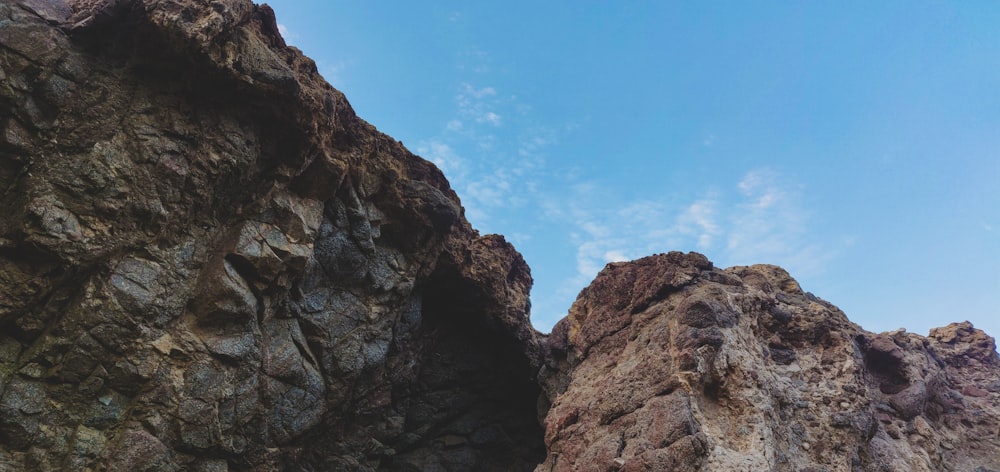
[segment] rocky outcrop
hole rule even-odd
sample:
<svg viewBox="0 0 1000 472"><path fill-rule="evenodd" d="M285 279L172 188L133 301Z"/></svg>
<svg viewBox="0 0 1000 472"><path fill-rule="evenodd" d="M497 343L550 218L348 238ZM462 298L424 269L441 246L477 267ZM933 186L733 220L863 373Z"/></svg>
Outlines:
<svg viewBox="0 0 1000 472"><path fill-rule="evenodd" d="M1000 364L993 339L966 322L936 329L927 338L901 331L875 335L862 330L834 306L804 291L782 268L764 265L717 270L703 255L674 253L609 265L582 294L545 343L550 354L541 379L552 403L544 422L548 456L538 471L604 470L743 471L1000 471Z"/></svg>
<svg viewBox="0 0 1000 472"><path fill-rule="evenodd" d="M530 470L545 457L536 406L540 348L527 320L530 274L519 254L500 236L479 236L464 219L458 199L439 170L356 117L346 99L322 80L313 62L282 42L271 9L244 1L140 0L100 1L19 0L0 3L0 433L0 470Z"/></svg>
<svg viewBox="0 0 1000 472"><path fill-rule="evenodd" d="M0 470L223 471L234 470L778 470L1000 470L1000 365L992 338L964 323L934 330L927 338L903 332L868 334L773 265L716 269L703 255L673 253L607 266L550 335L538 334L528 322L531 273L516 250L499 235L480 236L465 220L460 202L439 170L355 116L345 97L322 80L313 62L282 42L271 9L242 0L6 0L0 11Z"/></svg>

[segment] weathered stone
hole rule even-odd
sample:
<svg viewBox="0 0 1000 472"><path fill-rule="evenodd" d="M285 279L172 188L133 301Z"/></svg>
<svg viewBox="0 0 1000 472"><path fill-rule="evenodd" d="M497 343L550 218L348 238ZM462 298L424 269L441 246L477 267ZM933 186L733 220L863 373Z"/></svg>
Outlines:
<svg viewBox="0 0 1000 472"><path fill-rule="evenodd" d="M173 471L182 469L172 460L171 451L158 439L144 430L136 428L130 428L121 432L116 439L116 444L104 451L108 455L103 458L107 461L109 471L131 472L136 471Z"/></svg>
<svg viewBox="0 0 1000 472"><path fill-rule="evenodd" d="M271 8L245 0L12 0L0 7L0 470L220 471L237 470L776 470L1000 470L1000 363L993 338L964 322L936 329L926 338L900 331L875 335L861 330L832 305L807 292L782 268L766 265L719 270L701 254L664 254L607 266L547 337L532 329L529 319L531 273L521 256L501 235L480 236L465 220L460 202L439 170L357 117L344 96L322 80L313 62L284 44Z"/></svg>
<svg viewBox="0 0 1000 472"><path fill-rule="evenodd" d="M913 418L923 412L925 403L928 399L928 393L925 381L917 381L905 389L891 396L889 400L890 405L897 411L902 418L908 420Z"/></svg>
<svg viewBox="0 0 1000 472"><path fill-rule="evenodd" d="M542 433L537 421L535 372L542 363L538 337L527 319L530 274L519 254L500 237L480 237L463 218L460 202L439 170L355 116L346 98L320 78L314 63L283 43L272 10L245 0L208 2L18 0L0 5L0 105L0 354L0 460L43 471L67 464L78 470L386 469L398 466L529 470L542 460Z"/></svg>
<svg viewBox="0 0 1000 472"><path fill-rule="evenodd" d="M968 470L1000 461L1000 397L973 384L991 385L1000 375L994 367L991 339L968 325L937 329L928 339L900 331L875 335L863 331L831 305L803 291L785 271L771 266L737 267L721 271L699 261L701 256L672 253L607 266L570 309L567 333L559 324L544 344L550 357L541 375L547 390L549 409L545 418L548 458L535 470L922 470ZM634 303L623 294L658 293L649 302ZM956 389L980 395L956 400ZM962 404L975 401L975 412Z"/></svg>

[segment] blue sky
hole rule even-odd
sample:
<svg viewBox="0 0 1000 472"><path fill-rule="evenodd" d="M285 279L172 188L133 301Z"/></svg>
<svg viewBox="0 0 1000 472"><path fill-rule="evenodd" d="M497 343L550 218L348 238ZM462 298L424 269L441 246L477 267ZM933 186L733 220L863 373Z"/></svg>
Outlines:
<svg viewBox="0 0 1000 472"><path fill-rule="evenodd" d="M674 250L702 252L719 267L765 263L783 265L805 289L835 304L869 331L904 328L921 334L954 321L968 320L993 335L1000 335L1000 27L1000 2L669 2L661 1L487 2L309 2L282 0L271 2L286 40L315 59L323 76L346 95L359 115L442 169L462 199L470 222L484 233L503 233L524 255L534 275L532 322L547 332L605 263Z"/></svg>

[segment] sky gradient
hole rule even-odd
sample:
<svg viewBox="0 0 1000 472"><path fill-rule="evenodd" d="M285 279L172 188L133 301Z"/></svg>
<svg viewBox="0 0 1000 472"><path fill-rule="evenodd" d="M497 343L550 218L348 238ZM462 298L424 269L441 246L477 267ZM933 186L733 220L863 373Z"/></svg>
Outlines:
<svg viewBox="0 0 1000 472"><path fill-rule="evenodd" d="M467 218L483 233L502 233L522 252L533 273L532 320L537 328L547 332L606 263L674 250L702 252L719 267L771 262L787 269L805 289L839 306L855 322L874 332L901 328L925 335L930 328L966 319L995 336L1000 335L1000 27L1000 2L523 2L369 2L272 0L284 39L315 60L323 76L346 95L359 115L442 169L463 201Z"/></svg>

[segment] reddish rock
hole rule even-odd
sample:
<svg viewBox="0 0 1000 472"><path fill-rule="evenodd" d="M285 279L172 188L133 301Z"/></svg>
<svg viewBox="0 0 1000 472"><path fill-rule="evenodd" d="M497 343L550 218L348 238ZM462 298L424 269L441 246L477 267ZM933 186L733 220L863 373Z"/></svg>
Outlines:
<svg viewBox="0 0 1000 472"><path fill-rule="evenodd" d="M460 202L439 170L356 116L344 96L321 79L313 62L282 41L272 9L243 0L13 0L0 6L0 470L180 470L697 471L701 470L864 471L1000 470L1000 364L994 339L966 322L932 330L927 338L902 331L874 334L863 331L834 306L804 291L784 269L768 265L718 269L701 254L673 252L606 266L547 337L533 330L528 319L531 272L519 254L501 235L480 236L465 220Z"/></svg>
<svg viewBox="0 0 1000 472"><path fill-rule="evenodd" d="M975 397L986 397L990 392L986 390L973 385L968 385L962 388L962 393L963 395Z"/></svg>
<svg viewBox="0 0 1000 472"><path fill-rule="evenodd" d="M967 324L935 330L929 339L900 331L875 335L862 330L834 306L804 291L782 269L764 265L718 270L697 254L672 253L607 266L569 311L569 333L553 332L561 339L549 343L554 357L566 355L560 371L542 375L559 378L560 390L547 389L551 406L545 421L548 458L536 471L611 470L968 470L1000 468L1000 396L967 384L970 379L990 386L1000 378L990 338ZM969 392L989 394L968 398Z"/></svg>

